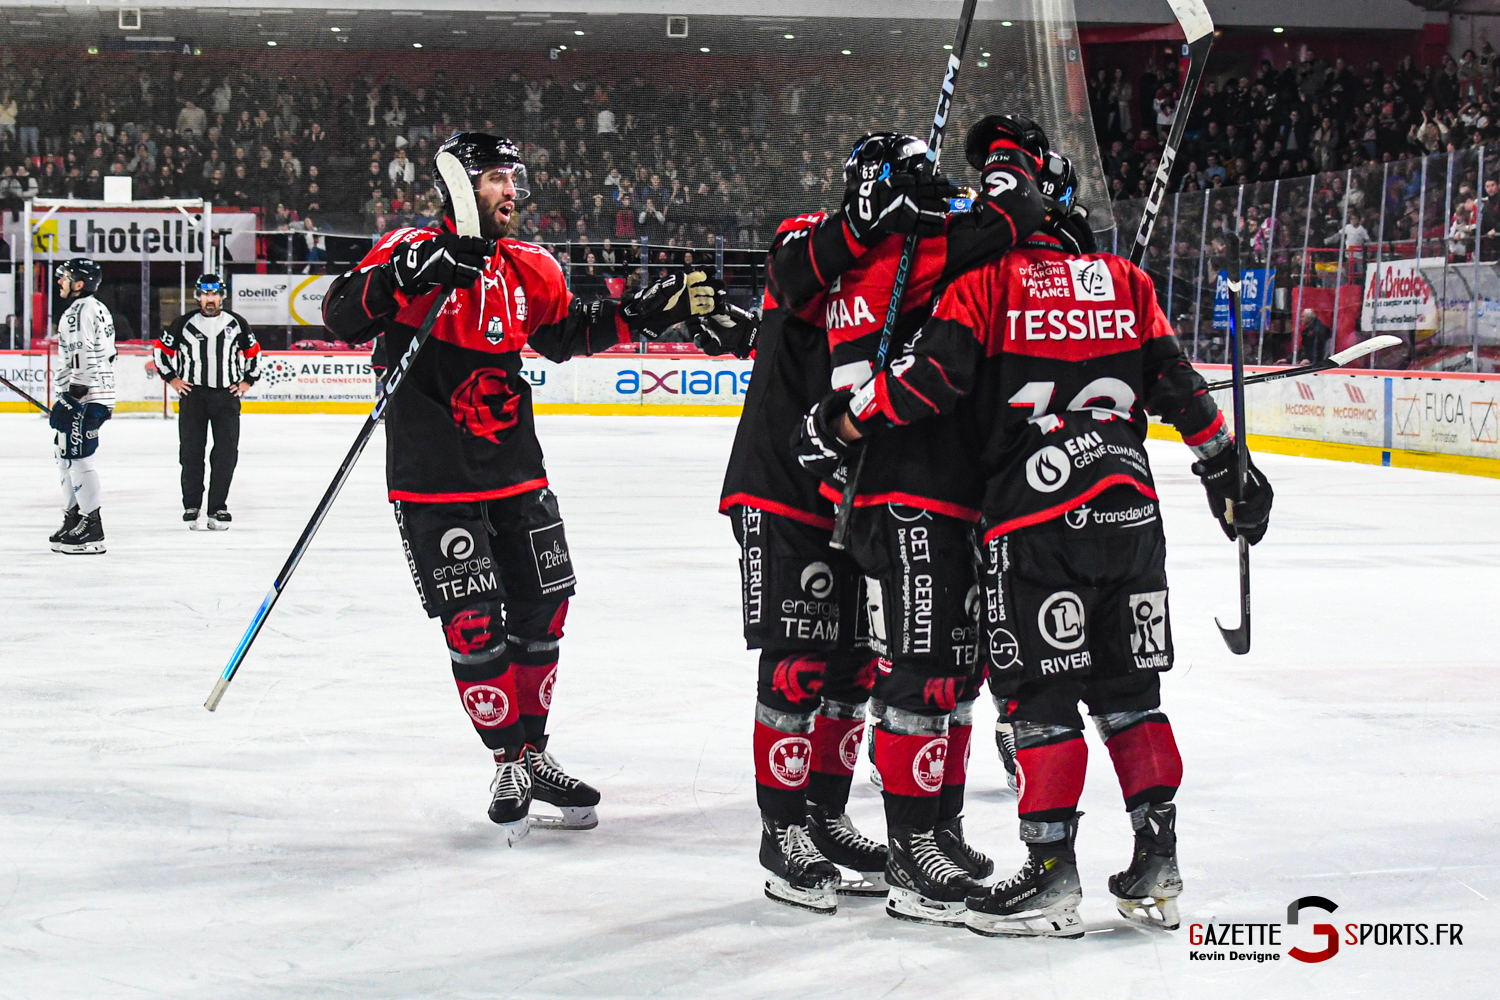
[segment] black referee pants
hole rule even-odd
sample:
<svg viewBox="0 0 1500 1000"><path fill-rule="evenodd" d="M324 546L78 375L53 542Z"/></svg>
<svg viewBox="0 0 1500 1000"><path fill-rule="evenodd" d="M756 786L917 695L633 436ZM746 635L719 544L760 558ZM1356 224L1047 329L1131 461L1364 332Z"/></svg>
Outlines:
<svg viewBox="0 0 1500 1000"><path fill-rule="evenodd" d="M210 458L211 470L207 509L209 513L225 508L234 471L237 464L240 421L240 400L228 389L194 385L189 393L182 395L179 405L179 427L182 499L184 509L201 508L204 488L204 457L209 427L213 429L214 445Z"/></svg>

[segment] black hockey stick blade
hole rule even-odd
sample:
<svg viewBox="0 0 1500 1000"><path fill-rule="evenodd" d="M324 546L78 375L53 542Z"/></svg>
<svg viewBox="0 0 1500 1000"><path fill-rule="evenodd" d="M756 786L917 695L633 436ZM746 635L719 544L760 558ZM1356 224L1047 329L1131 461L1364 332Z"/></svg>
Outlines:
<svg viewBox="0 0 1500 1000"><path fill-rule="evenodd" d="M378 398L308 522L227 663L204 705L211 712L215 711L241 665L338 496L377 426L389 400L400 387L451 294L443 289L435 299L416 334L379 389ZM479 218L467 172L452 153L438 153L437 166L453 197L456 227L460 235L478 236L480 232Z"/></svg>
<svg viewBox="0 0 1500 1000"><path fill-rule="evenodd" d="M952 48L947 61L928 141L929 172L934 176L939 172L943 142L953 96L976 9L978 0L964 0ZM903 251L898 266L872 372L872 379L884 370L892 342L895 327L899 320L907 282L918 248L918 236L909 233L903 244ZM859 457L843 487L829 544L836 550L846 550L850 525L860 477L868 447L867 443L860 447Z"/></svg>
<svg viewBox="0 0 1500 1000"><path fill-rule="evenodd" d="M1171 172L1182 143L1189 118L1214 38L1214 24L1202 0L1167 0L1182 29L1189 48L1189 66L1172 124L1144 207L1135 240L1128 255L1131 262L1141 266L1170 182Z"/></svg>
<svg viewBox="0 0 1500 1000"><path fill-rule="evenodd" d="M3 376L0 376L0 383L34 406L44 414L50 414L50 409Z"/></svg>
<svg viewBox="0 0 1500 1000"><path fill-rule="evenodd" d="M1244 376L1243 385L1257 384L1342 368L1363 357L1404 343L1401 338L1391 335L1381 335L1356 344L1321 361L1276 371ZM1207 384L1210 391L1217 391L1233 387L1233 378Z"/></svg>
<svg viewBox="0 0 1500 1000"><path fill-rule="evenodd" d="M1249 652L1251 645L1251 606L1249 572L1249 543L1244 537L1238 537L1237 542L1240 582L1240 624L1233 628L1228 628L1216 618L1215 622L1229 650L1236 655L1243 655Z"/></svg>

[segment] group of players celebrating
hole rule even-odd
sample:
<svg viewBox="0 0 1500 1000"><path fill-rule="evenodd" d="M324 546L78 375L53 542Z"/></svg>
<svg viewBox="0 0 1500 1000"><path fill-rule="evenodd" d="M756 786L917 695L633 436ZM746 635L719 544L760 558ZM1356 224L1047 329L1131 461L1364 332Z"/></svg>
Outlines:
<svg viewBox="0 0 1500 1000"><path fill-rule="evenodd" d="M1150 413L1182 433L1224 533L1258 543L1268 524L1273 492L1254 465L1241 488L1231 436L1202 379L1184 358L1146 275L1124 259L1096 252L1071 161L1028 119L995 114L969 129L964 154L983 179L965 211L949 210L958 189L929 172L926 142L908 134L869 133L847 158L842 209L786 219L772 243L761 315L734 307L710 269L673 273L617 302L575 298L546 250L512 238L527 176L516 146L495 136L464 132L444 143L470 177L481 236L458 236L451 190L444 225L392 232L328 291L325 324L350 342L382 333L388 358L405 356L438 298L445 304L386 412L388 484L407 559L425 610L441 622L461 702L496 764L489 814L515 841L530 829L533 798L562 810L542 825L591 828L600 793L563 770L548 749L547 723L573 575L558 504L548 485L519 354L525 345L556 362L692 324L703 350L755 359L720 502L740 546L745 641L760 652L753 747L767 897L822 914L836 912L838 895L885 896L890 916L1000 936L1081 937L1081 883L1074 853L1087 754L1078 702L1085 703L1110 753L1136 837L1130 863L1108 883L1122 915L1153 926L1175 928L1180 889L1173 799L1183 771L1158 683L1173 661L1163 528L1144 440ZM993 881L994 863L965 839L962 817L974 702L987 684L1000 714L995 741L1015 785L1026 863L1011 877ZM845 812L867 718L887 824L883 842L861 835ZM907 236L919 237L884 365L878 347ZM847 545L830 547L838 502L858 467Z"/></svg>

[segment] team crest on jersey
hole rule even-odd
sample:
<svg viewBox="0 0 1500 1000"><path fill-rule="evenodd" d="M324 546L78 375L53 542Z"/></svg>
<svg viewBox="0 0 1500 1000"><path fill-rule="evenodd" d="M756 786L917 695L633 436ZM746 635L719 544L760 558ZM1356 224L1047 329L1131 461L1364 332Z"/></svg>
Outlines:
<svg viewBox="0 0 1500 1000"><path fill-rule="evenodd" d="M790 787L801 787L810 772L811 744L809 738L802 736L791 736L779 740L770 747L768 761L771 772L779 782Z"/></svg>
<svg viewBox="0 0 1500 1000"><path fill-rule="evenodd" d="M492 316L485 332L486 341L498 345L504 340L505 334L503 321L500 316Z"/></svg>
<svg viewBox="0 0 1500 1000"><path fill-rule="evenodd" d="M1103 258L1094 260L1072 259L1067 261L1071 275L1074 299L1078 301L1113 301L1115 297L1113 278Z"/></svg>

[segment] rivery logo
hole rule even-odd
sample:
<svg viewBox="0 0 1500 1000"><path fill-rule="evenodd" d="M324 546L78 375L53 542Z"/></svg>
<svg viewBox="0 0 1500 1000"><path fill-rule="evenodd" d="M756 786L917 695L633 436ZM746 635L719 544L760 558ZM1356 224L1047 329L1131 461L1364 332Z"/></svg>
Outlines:
<svg viewBox="0 0 1500 1000"><path fill-rule="evenodd" d="M1008 339L1016 340L1019 332L1023 332L1026 341L1038 341L1139 339L1136 332L1137 316L1133 309L1074 309L1065 311L1058 309L1029 309L1025 310L1007 310Z"/></svg>
<svg viewBox="0 0 1500 1000"><path fill-rule="evenodd" d="M1048 445L1034 453L1027 461L1025 467L1027 481L1031 488L1042 493L1051 493L1063 488L1071 474L1071 463L1066 453L1059 447Z"/></svg>
<svg viewBox="0 0 1500 1000"><path fill-rule="evenodd" d="M1073 651L1084 644L1086 636L1083 604L1077 594L1069 591L1054 592L1043 603L1038 613L1037 624L1044 640L1055 649Z"/></svg>
<svg viewBox="0 0 1500 1000"><path fill-rule="evenodd" d="M843 298L834 298L829 300L825 308L825 327L831 331L859 325L863 323L875 324L876 320L864 296L854 296L852 303Z"/></svg>
<svg viewBox="0 0 1500 1000"><path fill-rule="evenodd" d="M1079 301L1111 301L1115 299L1113 279L1105 260L1101 258L1092 260L1072 259L1067 261L1072 281L1073 298Z"/></svg>

